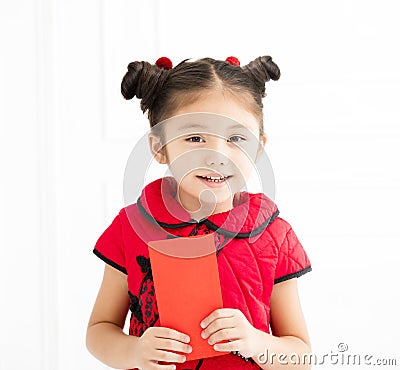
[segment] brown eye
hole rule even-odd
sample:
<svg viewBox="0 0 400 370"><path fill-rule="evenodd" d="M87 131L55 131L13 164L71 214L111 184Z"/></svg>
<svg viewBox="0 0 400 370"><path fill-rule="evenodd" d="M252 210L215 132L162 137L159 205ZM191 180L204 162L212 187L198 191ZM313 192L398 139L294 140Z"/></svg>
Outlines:
<svg viewBox="0 0 400 370"><path fill-rule="evenodd" d="M194 137L187 138L186 141L193 142L200 142L196 140L192 141L190 140L193 139L197 139L204 140L199 136L192 136Z"/></svg>
<svg viewBox="0 0 400 370"><path fill-rule="evenodd" d="M240 140L233 140L236 142L244 141L245 139L239 136L233 136L229 139L236 138Z"/></svg>

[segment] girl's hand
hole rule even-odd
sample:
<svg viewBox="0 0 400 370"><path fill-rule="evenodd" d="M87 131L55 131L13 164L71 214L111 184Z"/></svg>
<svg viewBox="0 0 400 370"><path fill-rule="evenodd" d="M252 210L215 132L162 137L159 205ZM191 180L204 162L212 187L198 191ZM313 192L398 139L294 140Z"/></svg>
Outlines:
<svg viewBox="0 0 400 370"><path fill-rule="evenodd" d="M136 367L142 370L171 370L175 369L175 365L170 364L164 365L158 364L158 361L169 362L177 362L182 363L186 361L186 356L169 351L174 351L188 353L192 352L192 348L189 344L190 338L185 334L170 328L164 327L149 327L139 338L132 357Z"/></svg>
<svg viewBox="0 0 400 370"><path fill-rule="evenodd" d="M259 341L260 331L251 325L243 313L239 309L225 308L215 310L201 322L201 327L205 329L201 333L202 338L206 339L207 337L209 345L214 345L214 349L217 351L224 351L228 352L233 351L238 351L243 357L251 357L257 354L257 344ZM224 340L228 340L228 343L214 344Z"/></svg>

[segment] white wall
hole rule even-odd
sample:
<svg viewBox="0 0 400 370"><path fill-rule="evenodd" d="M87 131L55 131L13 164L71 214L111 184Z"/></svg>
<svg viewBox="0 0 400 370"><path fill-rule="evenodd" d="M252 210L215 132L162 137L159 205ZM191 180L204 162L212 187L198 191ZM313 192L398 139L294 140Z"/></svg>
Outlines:
<svg viewBox="0 0 400 370"><path fill-rule="evenodd" d="M400 365L399 303L398 274L400 238L398 223L400 178L398 161L400 150L399 68L397 2L393 1L249 1L239 6L227 1L182 2L178 1L96 1L27 0L18 2L4 1L0 3L0 38L2 47L0 61L1 178L0 235L2 266L0 270L1 304L0 369L11 370L26 367L33 370L91 370L107 368L89 354L84 346L86 325L102 275L103 265L92 253L94 243L123 204L122 187L125 164L132 148L147 130L148 124L135 101L124 101L118 89L128 62L135 60L155 61L159 56L169 56L175 64L186 58L238 56L243 65L261 54L271 55L281 68L281 80L267 84L266 129L269 135L267 150L276 175L277 201L282 216L291 223L306 249L313 264L313 272L299 279L302 301L315 353L322 354L337 350L338 342L347 343L351 353L369 353L382 358L397 357Z"/></svg>

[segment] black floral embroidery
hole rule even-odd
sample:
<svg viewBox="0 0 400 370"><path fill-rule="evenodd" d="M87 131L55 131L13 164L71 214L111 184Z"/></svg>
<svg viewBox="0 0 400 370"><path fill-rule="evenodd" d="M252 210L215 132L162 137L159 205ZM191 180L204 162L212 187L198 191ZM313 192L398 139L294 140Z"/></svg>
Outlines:
<svg viewBox="0 0 400 370"><path fill-rule="evenodd" d="M217 232L216 230L215 235L216 252L217 258L221 252L223 247L227 244L230 239L230 238L226 236L221 234ZM196 224L194 228L190 232L189 236L198 235L200 230L201 230L203 234L210 234L211 232L212 231L205 226L204 225L202 229L200 225L201 224Z"/></svg>
<svg viewBox="0 0 400 370"><path fill-rule="evenodd" d="M217 232L215 233L217 238L216 243L216 251L217 258L221 252L223 248L223 247L232 239L227 236L221 234Z"/></svg>
<svg viewBox="0 0 400 370"><path fill-rule="evenodd" d="M147 273L142 280L138 296L133 295L131 292L128 292L130 299L131 323L129 331L130 335L141 336L147 328L155 324L159 317L157 303L155 299L155 292L153 279L150 262L150 259L143 256L137 256L135 261L140 265L142 273Z"/></svg>

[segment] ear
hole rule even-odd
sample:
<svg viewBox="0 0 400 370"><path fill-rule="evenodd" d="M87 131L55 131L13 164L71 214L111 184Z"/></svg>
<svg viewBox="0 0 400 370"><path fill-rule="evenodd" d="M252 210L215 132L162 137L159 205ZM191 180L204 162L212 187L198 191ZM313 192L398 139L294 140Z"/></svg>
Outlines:
<svg viewBox="0 0 400 370"><path fill-rule="evenodd" d="M263 151L267 141L267 135L264 133L261 137L259 143L259 147L257 152L256 159L255 161L257 162L260 156Z"/></svg>
<svg viewBox="0 0 400 370"><path fill-rule="evenodd" d="M165 146L163 147L162 148L160 137L155 135L151 133L149 133L148 138L150 149L152 154L159 164L167 164L167 159L165 154L166 150Z"/></svg>

